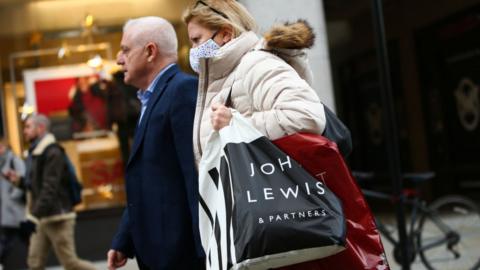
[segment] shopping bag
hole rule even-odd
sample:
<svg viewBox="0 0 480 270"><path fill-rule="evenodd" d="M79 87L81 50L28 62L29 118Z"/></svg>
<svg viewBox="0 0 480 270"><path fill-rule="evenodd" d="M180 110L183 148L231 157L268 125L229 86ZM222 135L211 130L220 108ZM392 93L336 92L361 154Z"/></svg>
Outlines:
<svg viewBox="0 0 480 270"><path fill-rule="evenodd" d="M347 225L347 245L344 251L329 257L292 266L281 268L283 270L328 270L332 269L347 270L385 270L389 268L379 234L376 228L373 216L358 186L337 148L336 144L320 135L298 133L273 141L279 148L301 164L310 174L314 176L333 192L342 202Z"/></svg>
<svg viewBox="0 0 480 270"><path fill-rule="evenodd" d="M207 269L269 269L330 256L344 249L346 230L346 226L340 201L325 185L309 174L293 159L280 150L258 131L244 118L237 112L233 111L233 116L229 126L211 134L199 165L199 213L201 241L206 254Z"/></svg>
<svg viewBox="0 0 480 270"><path fill-rule="evenodd" d="M347 157L351 152L353 147L352 142L350 130L346 126L336 115L336 114L332 111L324 104L323 104L325 115L326 120L326 124L322 136L323 136L336 143L337 147L342 155L343 157Z"/></svg>

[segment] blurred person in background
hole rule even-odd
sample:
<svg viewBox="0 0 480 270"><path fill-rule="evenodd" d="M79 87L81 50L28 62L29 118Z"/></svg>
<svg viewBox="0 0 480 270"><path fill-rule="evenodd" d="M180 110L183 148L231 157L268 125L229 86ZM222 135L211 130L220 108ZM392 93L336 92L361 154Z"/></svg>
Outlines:
<svg viewBox="0 0 480 270"><path fill-rule="evenodd" d="M68 95L72 97L68 110L73 120L73 127L72 125L73 132L86 132L96 130L104 130L109 129L107 123L106 91L100 87L93 87L98 80L99 79L86 76L78 78L75 86Z"/></svg>
<svg viewBox="0 0 480 270"><path fill-rule="evenodd" d="M8 144L4 138L0 138L0 223L0 265L4 265L6 257L7 257L13 244L15 239L20 239L25 245L29 242L22 233L21 227L22 223L25 219L25 194L23 190L15 186L7 179L7 175L12 171L13 171L22 178L25 174L25 166L23 160L16 156L9 148Z"/></svg>
<svg viewBox="0 0 480 270"><path fill-rule="evenodd" d="M73 204L70 195L69 169L63 148L57 143L54 136L50 132L50 120L44 115L29 115L24 124L24 138L30 145L26 162L27 171L25 177L21 177L13 171L9 171L7 175L8 179L17 185L27 190L27 218L37 225L31 237L27 262L29 269L36 270L43 270L51 247L63 267L68 270L91 270L95 269L94 265L78 258L75 248L74 232L76 215L73 209Z"/></svg>
<svg viewBox="0 0 480 270"><path fill-rule="evenodd" d="M121 116L122 121L117 122L118 126L117 135L119 139L124 165L127 163L130 151L132 138L133 138L135 129L136 129L138 117L140 113L141 109L141 103L137 97L137 93L138 89L130 85L124 84L124 75L123 71L118 71L113 74L113 81L116 87L120 93L116 94L116 99L112 98L109 103L112 111L117 107L116 102L119 102L118 98L120 95L123 99L122 104L123 102L124 109L122 117Z"/></svg>

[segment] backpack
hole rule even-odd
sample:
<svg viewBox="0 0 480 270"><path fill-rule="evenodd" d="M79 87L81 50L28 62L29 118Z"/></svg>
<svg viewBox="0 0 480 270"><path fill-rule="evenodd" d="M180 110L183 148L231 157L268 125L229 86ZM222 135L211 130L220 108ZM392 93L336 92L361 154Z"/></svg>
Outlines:
<svg viewBox="0 0 480 270"><path fill-rule="evenodd" d="M82 202L82 194L83 186L78 179L77 176L75 169L71 161L64 151L63 151L66 162L67 169L67 173L69 188L70 197L72 204L72 206L76 206Z"/></svg>
<svg viewBox="0 0 480 270"><path fill-rule="evenodd" d="M352 144L352 140L350 131L346 125L337 117L335 113L328 108L325 104L323 104L325 113L326 121L326 125L324 131L322 135L328 139L336 143L339 150L343 157L346 158L351 152L353 147Z"/></svg>
<svg viewBox="0 0 480 270"><path fill-rule="evenodd" d="M66 171L65 169L66 175L64 175L62 180L66 181L68 186L69 197L73 207L81 203L82 201L82 194L83 186L79 180L76 173L75 168L73 164L66 153L63 147L56 143L53 143L46 148L40 157L40 163L39 163L42 167L45 159L44 154L51 148L56 147L60 148L60 149L63 154L65 161Z"/></svg>

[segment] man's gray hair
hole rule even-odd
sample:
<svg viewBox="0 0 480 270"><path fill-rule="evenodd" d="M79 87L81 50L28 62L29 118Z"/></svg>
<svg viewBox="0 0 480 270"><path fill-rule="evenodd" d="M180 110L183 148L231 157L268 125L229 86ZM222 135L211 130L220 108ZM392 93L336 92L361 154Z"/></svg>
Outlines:
<svg viewBox="0 0 480 270"><path fill-rule="evenodd" d="M36 115L31 115L26 119L31 119L36 126L40 125L44 125L47 132L50 131L50 121L48 117L42 114L34 114Z"/></svg>
<svg viewBox="0 0 480 270"><path fill-rule="evenodd" d="M161 54L168 56L177 58L178 43L176 33L172 24L163 18L154 16L147 16L128 20L125 24L123 28L124 33L128 31L131 34L134 41L141 46L145 45L149 42L155 43L158 47Z"/></svg>

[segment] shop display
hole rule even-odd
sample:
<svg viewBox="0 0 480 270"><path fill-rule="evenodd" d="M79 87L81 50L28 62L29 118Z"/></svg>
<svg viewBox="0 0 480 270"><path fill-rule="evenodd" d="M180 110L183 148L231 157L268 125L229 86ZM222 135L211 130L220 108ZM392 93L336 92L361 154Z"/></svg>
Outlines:
<svg viewBox="0 0 480 270"><path fill-rule="evenodd" d="M120 148L120 144L128 144L128 137L115 136L114 130L119 134L128 134L123 130L118 132L119 128L125 128L126 114L123 96L121 86L117 87L118 79L114 82L110 81L107 71L112 69L113 63L105 63L103 70L99 71L84 64L23 70L25 93L25 107L31 107L33 111L47 115L51 121L51 131L62 144L75 167L84 188L82 192L82 202L76 210L101 208L124 205L125 198L123 169L124 167L124 156L120 149L128 148L128 146Z"/></svg>
<svg viewBox="0 0 480 270"><path fill-rule="evenodd" d="M340 66L338 72L341 84L342 99L346 112L344 119L352 134L354 150L349 158L351 167L367 171L385 172L388 167L386 156L387 151L384 122L385 111L381 103L382 91L378 82L379 76L375 51L369 50L351 57ZM388 45L389 59L391 63L391 73L395 111L399 134L400 152L402 168L408 170L412 167L408 126L406 117L408 105L403 92L402 87L398 42L392 40Z"/></svg>
<svg viewBox="0 0 480 270"><path fill-rule="evenodd" d="M478 72L480 59L478 36L480 32L479 24L480 4L452 15L416 31L416 40L421 86L421 91L426 124L427 140L430 155L430 162L441 181L434 187L440 191L446 193L459 187L462 191L472 192L472 188L480 186L478 179L479 169L478 153L480 149L480 125L480 105L479 94L480 76ZM451 181L453 176L456 181Z"/></svg>

